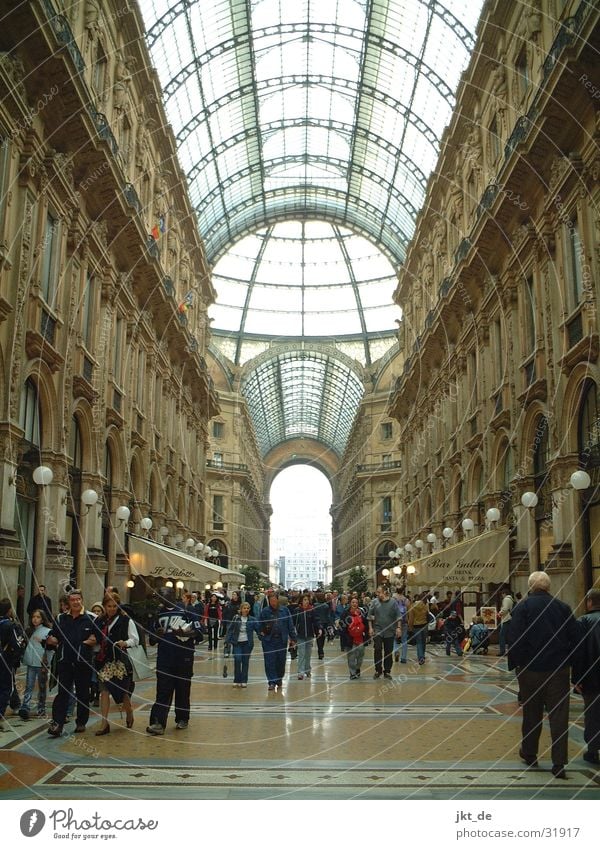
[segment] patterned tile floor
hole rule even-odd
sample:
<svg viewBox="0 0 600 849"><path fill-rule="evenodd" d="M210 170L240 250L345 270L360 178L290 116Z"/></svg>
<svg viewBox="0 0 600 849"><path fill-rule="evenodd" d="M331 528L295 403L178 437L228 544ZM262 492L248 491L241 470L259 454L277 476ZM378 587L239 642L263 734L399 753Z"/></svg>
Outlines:
<svg viewBox="0 0 600 849"><path fill-rule="evenodd" d="M222 678L223 655L198 648L192 692L192 716L188 730L175 731L172 714L165 737L153 738L144 733L155 691L153 679L136 684L136 719L134 728L128 731L115 708L111 714L111 734L95 738L96 716L91 717L87 733L75 735L71 723L58 741L47 737L45 721L7 717L7 729L0 737L0 798L91 799L95 798L226 799L347 799L351 798L444 799L600 799L600 773L582 760L581 700L572 699L571 712L569 781L559 782L550 774L548 727L542 733L539 770L527 769L518 758L520 719L514 677L498 657L447 658L437 645L429 648L427 663L420 668L411 654L408 665L394 664L392 680L373 680L372 657L368 653L360 680L349 681L345 657L332 642L323 661L314 660L312 679L297 680L295 663L290 664L282 693L267 693L260 648L253 654L249 687L244 690L232 687L232 678Z"/></svg>

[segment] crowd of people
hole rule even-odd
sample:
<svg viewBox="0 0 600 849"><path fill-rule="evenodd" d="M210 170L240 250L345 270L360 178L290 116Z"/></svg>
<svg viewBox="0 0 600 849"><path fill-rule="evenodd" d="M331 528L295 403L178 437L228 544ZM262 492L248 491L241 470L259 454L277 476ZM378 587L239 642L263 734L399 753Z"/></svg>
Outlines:
<svg viewBox="0 0 600 849"><path fill-rule="evenodd" d="M189 727L190 696L196 646L207 638L209 652L215 652L222 640L225 660L233 656L233 687L247 689L252 651L260 644L268 692L282 692L288 652L296 662L298 680L311 679L313 646L323 660L326 642L339 640L340 651L346 655L349 680L360 679L368 645L373 646L373 678L392 678L393 663L407 663L410 644L415 646L418 665L426 663L428 641L444 642L446 656L487 653L491 636L480 614L466 626L461 591L449 591L441 602L433 591L415 594L381 585L373 598L366 592L283 591L272 589L264 593L200 594L184 590L178 599L168 587L157 591L158 613L141 629L133 619L131 607L122 603L115 587L108 587L103 600L86 611L81 591L72 589L60 598L57 614L42 585L26 606L29 623L24 629L19 620L25 618L24 595L18 595L16 614L9 599L0 600L0 730L4 730L4 714L9 706L25 720L30 718L37 685L36 717L45 717L47 692L57 685L47 734L59 738L67 721L75 712L75 733L85 732L92 703L100 707L101 720L95 735L110 734L109 709L111 699L125 711L126 727L133 727L134 715L131 699L136 679L136 656L146 631L151 645L156 645L156 695L146 732L153 736L164 735L173 700L176 731ZM523 716L520 756L529 767L536 767L544 709L548 713L552 742L552 773L558 778L566 778L570 686L583 696L587 750L583 759L598 766L600 743L600 589L590 589L585 599L586 613L576 620L569 606L550 594L550 577L544 571L530 574L527 598L513 597L508 587L503 590L499 612L498 657L508 653L508 666L516 671ZM25 686L22 703L16 685L16 670L25 665Z"/></svg>

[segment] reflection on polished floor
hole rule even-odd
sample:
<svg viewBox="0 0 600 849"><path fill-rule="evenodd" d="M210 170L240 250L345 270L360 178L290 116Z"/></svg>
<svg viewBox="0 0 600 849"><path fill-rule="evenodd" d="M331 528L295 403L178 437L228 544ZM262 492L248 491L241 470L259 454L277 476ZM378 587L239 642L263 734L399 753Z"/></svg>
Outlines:
<svg viewBox="0 0 600 849"><path fill-rule="evenodd" d="M407 665L394 664L392 680L373 680L372 653L369 648L360 680L349 681L346 661L335 642L328 645L324 661L314 660L312 679L297 680L295 661L290 664L282 693L267 693L260 646L252 656L248 689L233 688L232 677L223 678L223 652L211 653L203 646L198 649L192 691L192 717L188 730L175 731L172 713L165 737L153 738L144 733L155 688L152 679L136 684L136 725L128 732L116 708L111 715L111 734L96 738L93 714L85 734L73 735L70 723L60 740L49 739L44 721L7 717L7 731L0 736L0 793L3 798L92 799L98 798L223 799L457 799L600 799L600 773L580 759L584 748L580 698L571 701L569 781L558 781L550 774L548 727L543 728L539 770L528 769L518 758L520 719L514 676L506 670L505 658L487 657L446 658L442 646L430 646L426 665L418 667L412 648Z"/></svg>

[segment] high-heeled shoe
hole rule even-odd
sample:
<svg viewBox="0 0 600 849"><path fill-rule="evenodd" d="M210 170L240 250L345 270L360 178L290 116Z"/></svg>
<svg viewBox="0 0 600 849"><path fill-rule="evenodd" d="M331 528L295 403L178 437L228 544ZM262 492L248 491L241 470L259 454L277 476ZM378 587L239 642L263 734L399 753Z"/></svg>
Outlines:
<svg viewBox="0 0 600 849"><path fill-rule="evenodd" d="M95 736L103 736L110 733L110 727L109 723L107 723L95 732Z"/></svg>
<svg viewBox="0 0 600 849"><path fill-rule="evenodd" d="M126 715L126 727L129 729L133 727L134 722L134 718L133 711L132 711Z"/></svg>

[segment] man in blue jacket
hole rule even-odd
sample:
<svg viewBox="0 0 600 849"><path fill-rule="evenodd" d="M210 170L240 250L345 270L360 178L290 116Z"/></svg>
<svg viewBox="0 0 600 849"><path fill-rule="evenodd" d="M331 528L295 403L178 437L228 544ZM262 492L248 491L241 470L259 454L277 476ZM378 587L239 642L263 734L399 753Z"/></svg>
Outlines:
<svg viewBox="0 0 600 849"><path fill-rule="evenodd" d="M280 606L278 595L273 593L269 599L269 606L262 610L259 620L259 637L261 641L264 655L264 662L269 691L281 690L283 677L285 672L287 649L296 645L297 633L291 616L286 606Z"/></svg>
<svg viewBox="0 0 600 849"><path fill-rule="evenodd" d="M195 644L201 637L201 621L198 615L176 605L172 590L165 588L158 592L163 601L163 605L150 629L150 645L158 644L156 668L157 684L156 700L150 712L150 722L145 731L154 736L163 736L174 695L175 701L175 718L177 731L188 728L190 712L190 694L193 669Z"/></svg>
<svg viewBox="0 0 600 849"><path fill-rule="evenodd" d="M565 766L568 760L568 733L571 655L577 644L578 629L570 607L550 594L550 577L545 571L535 571L528 577L529 596L513 608L508 653L508 667L517 671L521 700L523 704L521 758L530 766L538 766L537 755L545 708L548 714L552 743L552 772L556 778L566 779Z"/></svg>

